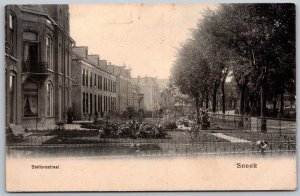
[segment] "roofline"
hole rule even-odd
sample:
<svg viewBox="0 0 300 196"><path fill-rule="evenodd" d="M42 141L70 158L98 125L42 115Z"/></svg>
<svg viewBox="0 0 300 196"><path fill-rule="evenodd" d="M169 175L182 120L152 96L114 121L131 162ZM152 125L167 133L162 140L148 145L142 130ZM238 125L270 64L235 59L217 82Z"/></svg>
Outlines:
<svg viewBox="0 0 300 196"><path fill-rule="evenodd" d="M82 60L90 64L94 67L99 69L103 71L116 77L117 76L112 73L108 71L103 69L100 67L96 65L92 62L91 61L80 56L73 52L72 52L77 58L78 60Z"/></svg>
<svg viewBox="0 0 300 196"><path fill-rule="evenodd" d="M48 14L41 12L30 10L22 8L20 5L17 5L22 12L26 12L29 13L43 16L49 19L54 25L55 26L57 26L61 31L62 29ZM70 39L73 42L71 43L76 43L74 39L70 36L68 32L64 31L63 31Z"/></svg>

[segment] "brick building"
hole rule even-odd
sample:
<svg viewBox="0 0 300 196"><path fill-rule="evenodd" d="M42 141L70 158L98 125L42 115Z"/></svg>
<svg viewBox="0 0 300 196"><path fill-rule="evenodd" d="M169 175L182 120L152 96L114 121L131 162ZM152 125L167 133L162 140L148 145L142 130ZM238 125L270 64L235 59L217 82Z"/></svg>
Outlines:
<svg viewBox="0 0 300 196"><path fill-rule="evenodd" d="M48 128L53 126L59 119L64 119L66 111L71 105L71 92L72 88L71 81L71 50L73 41L69 34L69 9L68 5L7 5L5 11L5 22L5 66L6 88L6 126L13 124L21 124L25 127L30 128Z"/></svg>
<svg viewBox="0 0 300 196"><path fill-rule="evenodd" d="M72 74L76 81L73 86L72 96L77 98L72 101L74 112L74 116L75 120L86 119L90 116L94 116L98 113L98 117L103 117L107 114L110 114L116 111L117 107L116 92L116 76L114 76L112 71L108 69L107 64L105 60L100 60L98 55L88 55L88 47L84 46L80 47L73 47L72 64Z"/></svg>

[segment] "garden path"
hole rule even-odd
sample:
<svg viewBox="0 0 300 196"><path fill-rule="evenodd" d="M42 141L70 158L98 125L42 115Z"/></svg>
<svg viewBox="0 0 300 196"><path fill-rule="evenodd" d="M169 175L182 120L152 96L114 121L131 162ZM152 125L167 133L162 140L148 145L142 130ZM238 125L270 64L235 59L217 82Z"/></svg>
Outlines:
<svg viewBox="0 0 300 196"><path fill-rule="evenodd" d="M231 142L232 143L250 143L251 141L246 140L239 138L229 136L222 133L210 133L215 136Z"/></svg>
<svg viewBox="0 0 300 196"><path fill-rule="evenodd" d="M65 129L68 130L90 130L86 128L82 128L80 124L65 124Z"/></svg>

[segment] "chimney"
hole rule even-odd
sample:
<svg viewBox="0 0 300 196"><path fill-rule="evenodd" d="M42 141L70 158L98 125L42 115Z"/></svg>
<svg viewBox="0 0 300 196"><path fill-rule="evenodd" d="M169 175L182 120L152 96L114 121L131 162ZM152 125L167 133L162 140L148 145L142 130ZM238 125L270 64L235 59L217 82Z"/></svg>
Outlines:
<svg viewBox="0 0 300 196"><path fill-rule="evenodd" d="M96 66L99 66L99 55L88 55L88 58L87 59L94 63Z"/></svg>
<svg viewBox="0 0 300 196"><path fill-rule="evenodd" d="M72 49L73 52L77 55L83 58L87 59L88 57L88 47L86 46L74 46Z"/></svg>

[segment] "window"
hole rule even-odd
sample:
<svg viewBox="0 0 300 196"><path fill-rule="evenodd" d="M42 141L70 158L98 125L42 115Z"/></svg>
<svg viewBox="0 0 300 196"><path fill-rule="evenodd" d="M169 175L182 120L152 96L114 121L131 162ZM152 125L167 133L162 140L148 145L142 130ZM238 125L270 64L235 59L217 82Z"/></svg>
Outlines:
<svg viewBox="0 0 300 196"><path fill-rule="evenodd" d="M85 113L86 111L85 102L86 104L85 99L85 93L83 93L82 104L82 113Z"/></svg>
<svg viewBox="0 0 300 196"><path fill-rule="evenodd" d="M111 92L111 88L109 87L111 87L110 83L111 85L111 80L109 78L108 83L108 91Z"/></svg>
<svg viewBox="0 0 300 196"><path fill-rule="evenodd" d="M49 81L47 84L47 101L46 105L47 103L46 109L47 107L46 111L47 109L47 116L53 116L53 101L54 99L53 86Z"/></svg>
<svg viewBox="0 0 300 196"><path fill-rule="evenodd" d="M103 108L102 106L103 100L102 102L103 99L101 94L100 97L100 112L103 112Z"/></svg>
<svg viewBox="0 0 300 196"><path fill-rule="evenodd" d="M90 95L90 114L94 113L93 112L93 97L91 93Z"/></svg>
<svg viewBox="0 0 300 196"><path fill-rule="evenodd" d="M107 91L109 91L109 79L107 79L106 84L107 87L106 88Z"/></svg>
<svg viewBox="0 0 300 196"><path fill-rule="evenodd" d="M14 15L13 17L12 12L9 16L9 28L13 30L14 30Z"/></svg>
<svg viewBox="0 0 300 196"><path fill-rule="evenodd" d="M102 76L100 76L100 90L102 90Z"/></svg>
<svg viewBox="0 0 300 196"><path fill-rule="evenodd" d="M65 101L67 109L69 106L70 108L70 92L69 87L66 87L66 92L67 96L66 94L66 100Z"/></svg>
<svg viewBox="0 0 300 196"><path fill-rule="evenodd" d="M94 78L94 86L96 89L97 85L97 77L95 73Z"/></svg>
<svg viewBox="0 0 300 196"><path fill-rule="evenodd" d="M16 24L15 17L11 12L9 15L9 25L10 37L9 41L11 46L10 55L14 55L14 53L16 46Z"/></svg>
<svg viewBox="0 0 300 196"><path fill-rule="evenodd" d="M103 96L103 110L106 111L106 96Z"/></svg>
<svg viewBox="0 0 300 196"><path fill-rule="evenodd" d="M24 43L23 60L25 62L32 63L30 64L38 63L39 49L39 48L37 43L25 42Z"/></svg>
<svg viewBox="0 0 300 196"><path fill-rule="evenodd" d="M70 53L68 49L69 48L65 48L64 59L64 72L66 76L69 76L70 74ZM66 44L65 47L68 47L68 44Z"/></svg>
<svg viewBox="0 0 300 196"><path fill-rule="evenodd" d="M85 84L88 88L88 80L89 74L87 69L85 72L85 77L86 81Z"/></svg>
<svg viewBox="0 0 300 196"><path fill-rule="evenodd" d="M15 95L16 87L16 75L14 73L10 73L9 78L9 96L10 94L9 99L10 103L9 107L10 115L10 123L15 123L16 106L16 93Z"/></svg>
<svg viewBox="0 0 300 196"><path fill-rule="evenodd" d="M111 79L110 83L111 89L110 87L112 93L113 91L113 81Z"/></svg>
<svg viewBox="0 0 300 196"><path fill-rule="evenodd" d="M63 21L64 17L63 16L63 12L62 8L60 8L59 15L59 23L62 27L63 25Z"/></svg>
<svg viewBox="0 0 300 196"><path fill-rule="evenodd" d="M90 73L90 87L94 86L93 85L93 75L91 71Z"/></svg>
<svg viewBox="0 0 300 196"><path fill-rule="evenodd" d="M64 69L65 67L65 75L68 76L69 74L69 53L67 49L66 48L64 56L65 64Z"/></svg>
<svg viewBox="0 0 300 196"><path fill-rule="evenodd" d="M109 109L107 110L111 111L111 97L109 95L108 99L108 103Z"/></svg>
<svg viewBox="0 0 300 196"><path fill-rule="evenodd" d="M100 104L101 105L100 95L98 95L98 112L101 112Z"/></svg>
<svg viewBox="0 0 300 196"><path fill-rule="evenodd" d="M61 44L58 46L60 47L59 52L60 50L60 57L61 55L60 60L60 65L61 63L59 71L61 73L63 73L64 67L64 54L63 45Z"/></svg>
<svg viewBox="0 0 300 196"><path fill-rule="evenodd" d="M94 95L94 110L96 113L97 109L97 95Z"/></svg>
<svg viewBox="0 0 300 196"><path fill-rule="evenodd" d="M107 96L104 96L104 111L107 111Z"/></svg>
<svg viewBox="0 0 300 196"><path fill-rule="evenodd" d="M85 69L82 69L82 85L85 86Z"/></svg>
<svg viewBox="0 0 300 196"><path fill-rule="evenodd" d="M89 87L89 72L90 71L86 70L86 86Z"/></svg>
<svg viewBox="0 0 300 196"><path fill-rule="evenodd" d="M48 69L53 70L53 46L52 39L48 36L46 36L46 60L48 68Z"/></svg>
<svg viewBox="0 0 300 196"><path fill-rule="evenodd" d="M40 69L39 64L38 66L39 58L39 48L38 37L36 33L32 32L24 32L23 35L23 63L24 63L23 67L23 71L28 72L32 72L39 71Z"/></svg>
<svg viewBox="0 0 300 196"><path fill-rule="evenodd" d="M71 64L72 60L71 58L71 54L68 49L67 61L67 65L68 69L67 68L68 74L68 76L71 76Z"/></svg>
<svg viewBox="0 0 300 196"><path fill-rule="evenodd" d="M24 117L36 117L38 114L38 85L35 83L26 83L23 87L24 96L23 103L23 111Z"/></svg>
<svg viewBox="0 0 300 196"><path fill-rule="evenodd" d="M103 81L103 90L106 91L106 78L104 76Z"/></svg>
<svg viewBox="0 0 300 196"><path fill-rule="evenodd" d="M109 89L110 87L110 92L112 92L112 81L111 79L109 85L110 85Z"/></svg>
<svg viewBox="0 0 300 196"><path fill-rule="evenodd" d="M88 108L89 110L88 106L89 102L88 97L89 99L88 93L86 93L85 99L86 97L85 101L86 99L85 110L86 108L85 113L88 113Z"/></svg>

